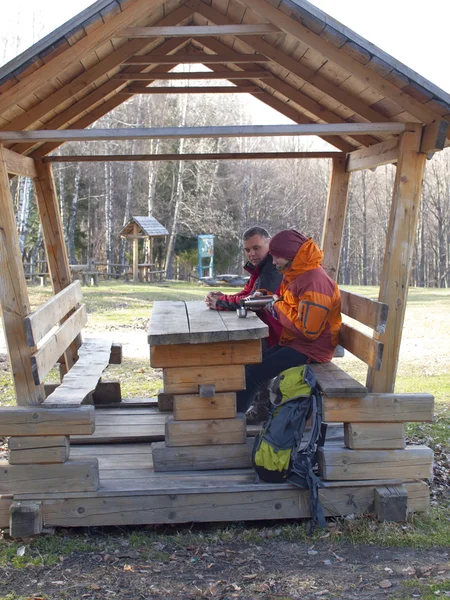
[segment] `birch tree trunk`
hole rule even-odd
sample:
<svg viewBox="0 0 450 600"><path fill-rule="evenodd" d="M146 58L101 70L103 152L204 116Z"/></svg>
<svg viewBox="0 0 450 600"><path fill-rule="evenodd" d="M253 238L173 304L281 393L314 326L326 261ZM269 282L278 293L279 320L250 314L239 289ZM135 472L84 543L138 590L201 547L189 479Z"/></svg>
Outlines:
<svg viewBox="0 0 450 600"><path fill-rule="evenodd" d="M20 249L22 256L24 255L26 239L28 230L28 223L30 208L30 198L32 186L31 179L24 177L20 177L20 180L18 188L19 198L18 210L17 214L19 241Z"/></svg>
<svg viewBox="0 0 450 600"><path fill-rule="evenodd" d="M105 202L104 211L105 209L105 245L107 268L108 275L112 274L113 252L112 236L113 234L113 214L112 191L112 179L111 162L106 161L104 167Z"/></svg>
<svg viewBox="0 0 450 600"><path fill-rule="evenodd" d="M75 174L74 187L72 201L69 213L68 236L68 246L69 264L76 264L77 262L75 254L75 232L77 215L78 207L79 193L81 169L80 163L77 163Z"/></svg>

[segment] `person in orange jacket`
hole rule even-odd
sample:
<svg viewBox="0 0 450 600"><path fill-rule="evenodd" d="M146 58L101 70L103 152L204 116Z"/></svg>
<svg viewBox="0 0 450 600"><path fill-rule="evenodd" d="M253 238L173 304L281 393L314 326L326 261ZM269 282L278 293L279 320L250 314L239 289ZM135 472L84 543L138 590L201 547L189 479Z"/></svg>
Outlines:
<svg viewBox="0 0 450 600"><path fill-rule="evenodd" d="M283 230L274 236L270 242L269 251L277 268L283 275L282 282L272 305L267 308L270 312L269 319L281 326L281 335L278 344L264 351L262 363L246 366L246 389L237 393L237 408L239 412L245 412L263 381L275 377L285 369L308 363L331 362L335 348L338 343L341 323L340 304L340 294L337 284L330 278L322 267L323 253L313 240L294 230Z"/></svg>

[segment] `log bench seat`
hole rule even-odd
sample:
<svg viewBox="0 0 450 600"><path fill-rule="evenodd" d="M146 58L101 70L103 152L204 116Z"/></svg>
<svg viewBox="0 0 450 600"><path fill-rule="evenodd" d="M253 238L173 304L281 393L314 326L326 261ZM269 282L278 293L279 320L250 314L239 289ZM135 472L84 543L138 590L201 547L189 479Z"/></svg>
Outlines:
<svg viewBox="0 0 450 600"><path fill-rule="evenodd" d="M109 364L121 363L121 346L102 339L88 339L82 343L81 336L82 329L87 321L86 307L82 300L80 281L75 281L25 318L24 323L29 346L35 350L31 357L33 377L36 385L42 385L51 369L58 363L65 366L62 371L63 381L44 401L43 406L47 408L75 408L84 403L92 403L92 394L95 390L103 372Z"/></svg>

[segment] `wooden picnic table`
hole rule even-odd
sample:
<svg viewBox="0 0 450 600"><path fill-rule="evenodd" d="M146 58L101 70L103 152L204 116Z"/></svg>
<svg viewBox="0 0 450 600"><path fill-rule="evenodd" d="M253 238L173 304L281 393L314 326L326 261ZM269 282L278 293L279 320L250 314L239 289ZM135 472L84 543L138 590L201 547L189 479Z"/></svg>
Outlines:
<svg viewBox="0 0 450 600"><path fill-rule="evenodd" d="M151 367L163 369L164 395L170 397L173 404L173 415L167 416L165 430L165 441L152 444L154 467L157 471L229 468L248 467L250 459L250 447L246 439L246 426L245 417L236 413L236 391L245 389L245 365L261 362L261 339L268 335L268 327L253 313L244 318L238 318L235 311L215 311L208 309L202 301L162 301L154 303L148 335Z"/></svg>

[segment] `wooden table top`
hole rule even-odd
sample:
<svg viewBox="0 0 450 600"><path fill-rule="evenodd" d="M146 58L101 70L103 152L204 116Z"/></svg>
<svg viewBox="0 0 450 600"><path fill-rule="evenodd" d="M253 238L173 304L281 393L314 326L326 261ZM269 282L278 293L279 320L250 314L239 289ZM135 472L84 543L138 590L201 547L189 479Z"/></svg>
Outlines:
<svg viewBox="0 0 450 600"><path fill-rule="evenodd" d="M261 339L268 336L268 328L255 314L250 312L246 318L238 318L236 311L216 311L208 309L203 301L156 301L153 306L148 335L148 344L153 345L184 344L193 344L243 340Z"/></svg>

